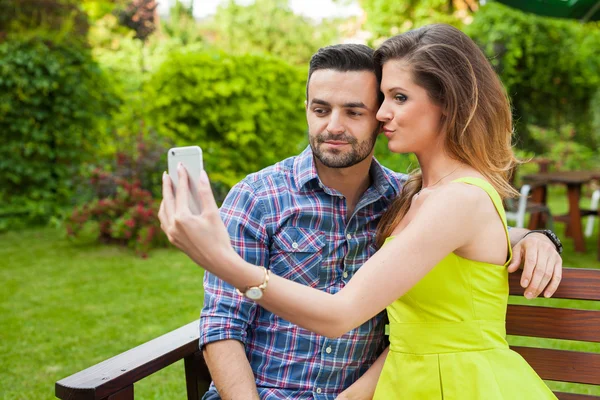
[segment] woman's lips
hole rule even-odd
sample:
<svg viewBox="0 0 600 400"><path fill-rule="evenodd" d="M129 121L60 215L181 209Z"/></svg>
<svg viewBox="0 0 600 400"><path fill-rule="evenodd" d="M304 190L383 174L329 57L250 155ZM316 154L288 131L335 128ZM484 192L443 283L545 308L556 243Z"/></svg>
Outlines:
<svg viewBox="0 0 600 400"><path fill-rule="evenodd" d="M389 139L392 137L395 131L395 130L388 129L384 128L383 131L385 136Z"/></svg>

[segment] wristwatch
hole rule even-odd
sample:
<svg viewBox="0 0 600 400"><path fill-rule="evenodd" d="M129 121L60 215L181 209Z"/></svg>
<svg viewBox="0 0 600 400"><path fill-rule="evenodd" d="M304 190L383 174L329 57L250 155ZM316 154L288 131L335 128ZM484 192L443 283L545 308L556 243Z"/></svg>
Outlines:
<svg viewBox="0 0 600 400"><path fill-rule="evenodd" d="M534 233L539 233L544 235L555 245L556 249L556 251L560 254L562 254L563 250L563 246L561 242L555 233L548 229L544 229L546 230L532 230L523 236L524 239L527 235Z"/></svg>
<svg viewBox="0 0 600 400"><path fill-rule="evenodd" d="M263 267L261 267L264 271L264 276L263 283L257 286L251 286L247 287L242 291L236 288L237 293L250 299L255 301L260 300L263 296L264 292L267 288L269 280L270 275L270 271Z"/></svg>

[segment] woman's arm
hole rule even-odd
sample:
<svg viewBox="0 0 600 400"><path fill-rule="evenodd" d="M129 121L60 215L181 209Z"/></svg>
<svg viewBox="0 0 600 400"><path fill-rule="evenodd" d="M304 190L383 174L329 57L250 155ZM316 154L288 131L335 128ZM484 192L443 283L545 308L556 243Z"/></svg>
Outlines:
<svg viewBox="0 0 600 400"><path fill-rule="evenodd" d="M481 206L482 199L489 202L487 194L477 188L464 185L449 185L429 195L423 202L412 221L392 240L365 263L342 290L333 295L275 276L272 277L262 299L258 301L261 306L291 322L327 337L338 337L370 319L409 290L447 255L472 241L475 236L482 217ZM257 268L238 261L234 266L214 265L216 275L231 270L231 275L223 276L224 280L231 279L235 287L244 287L262 282L262 277Z"/></svg>
<svg viewBox="0 0 600 400"><path fill-rule="evenodd" d="M289 321L324 336L337 337L367 321L409 290L448 254L471 242L477 234L483 215L481 204L489 205L489 199L486 193L477 188L459 184L451 184L437 190L426 197L412 221L402 232L368 260L341 291L333 295L273 275L259 305ZM187 204L187 179L182 170L175 200L167 175L164 179L168 186L163 192L164 199L161 208L161 223L170 240L201 266L238 288L257 285L263 281L263 271L240 258L231 246L227 233L220 219L219 213L205 173L199 185L199 193L204 209L201 215L192 215Z"/></svg>
<svg viewBox="0 0 600 400"><path fill-rule="evenodd" d="M389 346L378 358L374 364L368 369L366 373L338 396L335 400L370 400L373 398L378 380L384 365L389 350Z"/></svg>

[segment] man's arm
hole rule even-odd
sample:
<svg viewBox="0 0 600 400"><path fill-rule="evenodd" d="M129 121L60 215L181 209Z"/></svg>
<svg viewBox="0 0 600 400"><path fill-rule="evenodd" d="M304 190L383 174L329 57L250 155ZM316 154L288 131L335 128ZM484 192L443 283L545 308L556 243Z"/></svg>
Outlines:
<svg viewBox="0 0 600 400"><path fill-rule="evenodd" d="M213 342L205 345L203 349L203 355L206 363L209 368L212 378L222 400L259 400L254 375L246 356L244 346L241 342L232 339Z"/></svg>
<svg viewBox="0 0 600 400"><path fill-rule="evenodd" d="M530 230L522 228L509 227L509 236L511 244L512 247L516 246L520 240L522 240L526 234L530 232Z"/></svg>
<svg viewBox="0 0 600 400"><path fill-rule="evenodd" d="M534 298L543 292L545 297L551 297L557 289L560 283L562 276L562 259L555 245L549 238L542 234L538 233L532 233L528 235L529 230L520 228L510 228L509 233L510 241L513 248L513 257L508 269L510 273L517 271L521 266L523 269L521 280L521 285L525 290L525 297L529 299Z"/></svg>
<svg viewBox="0 0 600 400"><path fill-rule="evenodd" d="M250 303L236 293L234 288L208 272L205 272L204 288L205 286L204 305L200 321L200 344L207 365L220 397L224 400L255 400L259 398L252 369L247 358L244 346L247 334L248 323L253 317L256 305Z"/></svg>
<svg viewBox="0 0 600 400"><path fill-rule="evenodd" d="M253 373L244 348L249 323L253 320L257 304L237 294L233 287L206 271L204 279L204 303L200 324L200 345L203 349L203 354L220 397L224 400L254 400L259 398ZM228 229L233 247L247 261L257 265L268 266L268 240L262 219L262 210L250 186L242 182L231 189L220 210L222 220Z"/></svg>

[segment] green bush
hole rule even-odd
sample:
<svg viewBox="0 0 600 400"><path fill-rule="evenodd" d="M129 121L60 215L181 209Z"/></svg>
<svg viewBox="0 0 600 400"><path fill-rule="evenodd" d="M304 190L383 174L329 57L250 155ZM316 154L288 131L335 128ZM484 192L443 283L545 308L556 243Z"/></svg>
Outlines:
<svg viewBox="0 0 600 400"><path fill-rule="evenodd" d="M172 55L153 76L148 83L148 107L152 125L162 134L173 139L175 145L199 145L203 149L205 167L213 183L222 185L221 190L225 190L248 174L298 152L306 129L304 109L304 92L305 72L276 58L258 55L233 56L220 53L180 53Z"/></svg>
<svg viewBox="0 0 600 400"><path fill-rule="evenodd" d="M0 139L2 143L0 150L0 207L19 210L30 217L47 218L63 205L70 203L73 192L73 178L77 176L83 162L93 157L92 152L94 147L102 138L102 120L107 119L118 100L112 95L104 75L91 57L89 50L71 43L55 42L37 37L22 37L10 37L0 45Z"/></svg>
<svg viewBox="0 0 600 400"><path fill-rule="evenodd" d="M563 125L560 130L546 129L535 126L530 127L531 136L539 143L543 146L543 151L540 155L544 158L552 161L552 166L558 170L594 170L600 168L600 158L597 151L573 140L576 132L572 125Z"/></svg>
<svg viewBox="0 0 600 400"><path fill-rule="evenodd" d="M597 53L600 46L600 30L597 23L582 24L577 21L559 20L531 15L491 2L483 7L475 15L473 23L467 27L466 32L480 44L496 68L512 99L516 115L517 128L524 147L539 151L539 147L527 133L527 125L531 124L556 129L567 124L573 124L576 130L574 140L593 149L600 144L592 130L591 101L600 86L600 58Z"/></svg>

